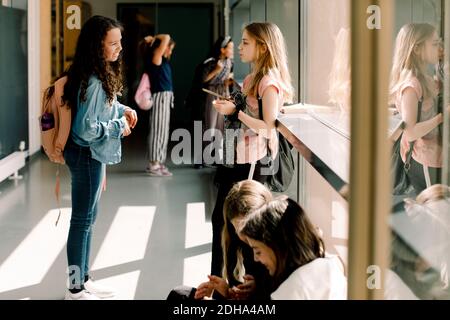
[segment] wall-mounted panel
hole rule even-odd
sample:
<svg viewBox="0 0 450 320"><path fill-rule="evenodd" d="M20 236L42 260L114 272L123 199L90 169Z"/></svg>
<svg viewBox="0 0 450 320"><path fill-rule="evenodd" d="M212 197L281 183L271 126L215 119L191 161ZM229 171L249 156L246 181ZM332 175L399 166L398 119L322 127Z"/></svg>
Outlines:
<svg viewBox="0 0 450 320"><path fill-rule="evenodd" d="M24 10L0 6L0 36L2 40L0 43L0 158L3 158L14 151L18 150L20 141L25 141L28 146L28 74L27 51L27 12Z"/></svg>

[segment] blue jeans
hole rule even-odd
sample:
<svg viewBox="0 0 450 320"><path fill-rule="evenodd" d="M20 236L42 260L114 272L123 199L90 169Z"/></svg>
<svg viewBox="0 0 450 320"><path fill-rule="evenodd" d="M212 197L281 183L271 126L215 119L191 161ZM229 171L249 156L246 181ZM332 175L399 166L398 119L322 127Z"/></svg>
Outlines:
<svg viewBox="0 0 450 320"><path fill-rule="evenodd" d="M67 243L67 249L69 280L69 289L80 289L84 283L84 278L89 272L89 259L93 226L97 216L98 204L100 198L105 169L105 165L91 157L91 152L89 147L81 147L69 139L64 152L65 161L70 170L71 176L72 214L70 224L70 228Z"/></svg>

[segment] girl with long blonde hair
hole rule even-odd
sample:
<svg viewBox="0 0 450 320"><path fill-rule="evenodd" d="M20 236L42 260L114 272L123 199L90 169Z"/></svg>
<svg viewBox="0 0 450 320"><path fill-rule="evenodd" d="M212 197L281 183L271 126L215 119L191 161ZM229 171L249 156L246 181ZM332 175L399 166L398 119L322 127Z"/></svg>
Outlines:
<svg viewBox="0 0 450 320"><path fill-rule="evenodd" d="M273 23L266 22L262 23L251 23L244 28L241 42L239 46L239 54L242 61L251 64L253 71L244 79L242 92L245 96L245 103L232 102L227 100L216 100L213 104L217 111L226 117L225 122L229 120L237 124L237 142L233 141L229 145L229 138L225 137L225 148L227 155L236 156L230 162L227 156L225 160L226 165L218 168L216 179L219 185L218 195L215 208L212 216L213 232L212 264L211 273L220 276L222 269L221 229L224 223L222 212L225 198L234 183L250 178L262 183L266 181L270 170L265 169L268 163L268 152L274 158L278 151L278 140L275 128L275 122L280 109L285 102L292 102L294 93L289 72L286 45L280 29ZM254 163L254 170L253 175L249 174ZM262 106L262 115L259 111L260 102Z"/></svg>
<svg viewBox="0 0 450 320"><path fill-rule="evenodd" d="M417 193L423 190L429 185L437 183L439 178L442 165L442 146L439 140L439 132L438 127L443 121L443 114L437 112L437 103L438 87L429 72L432 66L439 62L439 52L441 44L436 28L429 24L423 23L414 23L403 26L398 35L396 41L393 67L391 75L390 92L390 104L395 106L400 113L406 125L402 136L400 152L404 163L407 159L407 155L410 148L410 143L414 143L408 176Z"/></svg>
<svg viewBox="0 0 450 320"><path fill-rule="evenodd" d="M253 261L252 251L244 239L239 236L236 230L238 229L241 222L251 211L256 210L268 203L273 199L272 194L265 186L258 182L253 180L246 180L235 184L231 189L226 198L224 203L223 216L225 222L222 232L222 238L223 266L222 277L214 276L210 276L210 281L201 284L197 289L195 294L195 298L200 299L206 296L210 296L213 290L217 291L224 297L228 299L265 299L269 298L269 293L265 287L265 280L267 273L262 265Z"/></svg>

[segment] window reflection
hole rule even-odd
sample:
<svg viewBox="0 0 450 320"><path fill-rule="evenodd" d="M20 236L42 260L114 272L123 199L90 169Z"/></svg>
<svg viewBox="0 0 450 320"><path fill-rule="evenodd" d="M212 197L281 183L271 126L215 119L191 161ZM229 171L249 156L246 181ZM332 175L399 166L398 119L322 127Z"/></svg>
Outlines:
<svg viewBox="0 0 450 320"><path fill-rule="evenodd" d="M350 86L349 87L350 63L350 0L309 0L307 3L307 22L306 75L305 79L306 91L306 104L326 106L336 106L340 105L349 108Z"/></svg>
<svg viewBox="0 0 450 320"><path fill-rule="evenodd" d="M392 239L391 243L392 255L390 269L394 274L386 278L387 283L385 295L387 299L415 299L450 299L450 292L448 274L448 268L450 261L450 210L449 187L442 185L434 185L421 193L415 200L411 199L406 199L405 211L392 215L390 222L392 229Z"/></svg>
<svg viewBox="0 0 450 320"><path fill-rule="evenodd" d="M443 99L448 93L449 88L445 88L444 84L449 75L448 70L448 58L444 54L444 48L450 44L441 41L444 36L441 26L441 21L445 21L440 1L429 0L418 3L406 3L402 1L396 1L396 28L393 32L394 49L389 94L389 102L397 116L391 114L391 120L404 123L399 139L402 171L406 163L407 182L410 187L397 194L393 188L393 209L389 221L392 233L390 270L386 273L385 284L385 299L450 299L448 269L450 262L450 188L443 184L442 173L447 164L443 162L445 154L444 122L448 120L448 108ZM392 176L394 189L398 184L399 180Z"/></svg>
<svg viewBox="0 0 450 320"><path fill-rule="evenodd" d="M348 113L350 111L351 101L351 70L350 47L351 34L349 28L341 28L336 36L333 62L329 78L329 103L338 106L340 110Z"/></svg>
<svg viewBox="0 0 450 320"><path fill-rule="evenodd" d="M405 126L400 139L400 149L393 152L400 152L402 162L398 162L400 176L405 172L407 180L399 178L394 180L394 187L396 190L399 183L404 185L409 184L412 188L406 188L405 192L417 194L427 187L440 182L442 163L442 127L443 117L439 99L439 80L435 73L441 52L441 42L436 28L429 23L411 23L403 26L397 35L392 68L390 88L390 102L398 111Z"/></svg>

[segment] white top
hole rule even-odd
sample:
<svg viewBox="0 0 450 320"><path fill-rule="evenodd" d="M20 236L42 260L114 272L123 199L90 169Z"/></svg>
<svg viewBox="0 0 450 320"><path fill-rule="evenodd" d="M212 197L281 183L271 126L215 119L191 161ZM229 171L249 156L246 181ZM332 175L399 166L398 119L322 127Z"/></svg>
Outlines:
<svg viewBox="0 0 450 320"><path fill-rule="evenodd" d="M291 274L271 295L272 300L343 300L347 299L347 280L344 274L342 264L338 257L333 255L322 258L318 258L307 264L300 267Z"/></svg>

